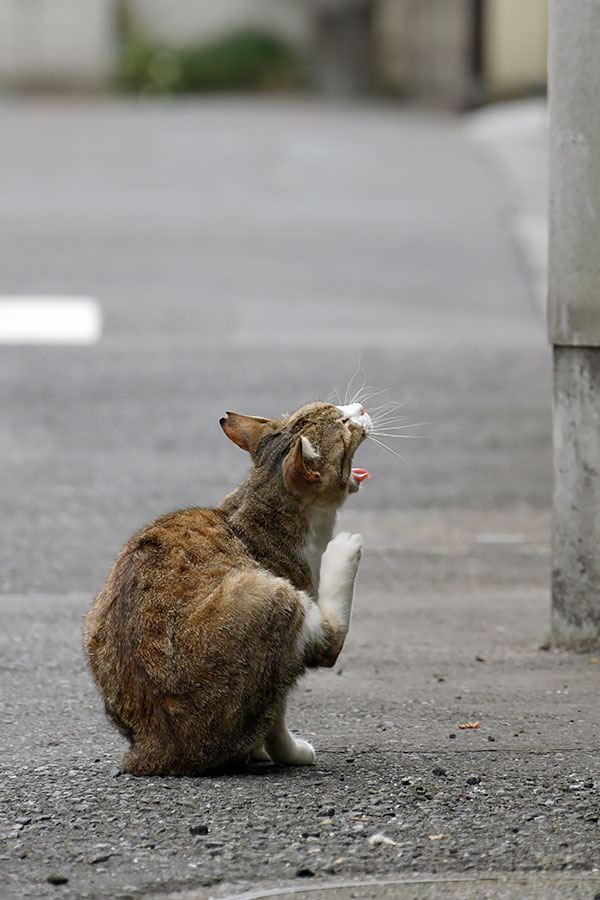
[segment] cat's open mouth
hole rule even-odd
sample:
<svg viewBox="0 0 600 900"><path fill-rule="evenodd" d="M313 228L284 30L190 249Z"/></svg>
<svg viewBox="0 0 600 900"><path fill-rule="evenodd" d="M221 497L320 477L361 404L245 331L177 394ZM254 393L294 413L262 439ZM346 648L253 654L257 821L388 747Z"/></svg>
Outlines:
<svg viewBox="0 0 600 900"><path fill-rule="evenodd" d="M362 468L352 468L351 471L350 481L352 488L356 491L359 487L362 482L363 481L371 477L370 473L366 470Z"/></svg>

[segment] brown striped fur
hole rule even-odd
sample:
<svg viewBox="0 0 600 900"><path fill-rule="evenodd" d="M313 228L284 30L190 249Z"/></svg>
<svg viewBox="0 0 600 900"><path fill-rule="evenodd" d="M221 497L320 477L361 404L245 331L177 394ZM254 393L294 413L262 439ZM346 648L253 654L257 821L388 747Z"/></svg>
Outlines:
<svg viewBox="0 0 600 900"><path fill-rule="evenodd" d="M285 697L308 665L332 664L339 652L331 626L324 622L322 644L300 648L299 639L306 613L301 591L317 599L304 551L312 508L319 506L339 506L348 493L352 455L365 436L364 429L340 424L340 411L327 403L309 404L292 416L271 420L229 414L220 422L227 435L251 454L253 466L247 479L215 509L189 509L162 516L135 534L120 553L85 622L84 641L90 668L102 694L108 715L131 743L121 768L136 775L197 773L244 758L262 743L285 704ZM300 436L308 437L319 457L307 458Z"/></svg>

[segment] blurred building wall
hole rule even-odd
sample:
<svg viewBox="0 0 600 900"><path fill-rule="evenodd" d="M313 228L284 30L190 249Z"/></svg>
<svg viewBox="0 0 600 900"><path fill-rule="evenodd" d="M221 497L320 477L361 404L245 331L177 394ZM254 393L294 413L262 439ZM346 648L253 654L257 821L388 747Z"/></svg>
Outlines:
<svg viewBox="0 0 600 900"><path fill-rule="evenodd" d="M444 106L457 107L465 105L465 98L470 97L473 91L471 64L472 0L380 0L376 28L377 40L381 47L380 67L384 79L390 88L399 90L414 98Z"/></svg>
<svg viewBox="0 0 600 900"><path fill-rule="evenodd" d="M89 88L101 87L107 83L113 71L115 47L115 36L113 28L112 4L106 0L0 0L0 84L4 86L27 87L43 87L47 86Z"/></svg>
<svg viewBox="0 0 600 900"><path fill-rule="evenodd" d="M309 36L310 10L305 0L211 0L129 0L127 6L135 27L147 34L175 44L214 37L224 32L246 26L266 28L293 42L305 42Z"/></svg>
<svg viewBox="0 0 600 900"><path fill-rule="evenodd" d="M452 108L463 108L482 102L526 93L544 88L546 80L547 0L378 0L376 30L380 71L387 86L422 101Z"/></svg>
<svg viewBox="0 0 600 900"><path fill-rule="evenodd" d="M360 93L367 80L364 56L371 45L376 67L388 87L421 101L458 109L484 101L531 91L545 86L547 0L372 0L372 17L365 17L365 39L360 43L360 17L350 14L368 7L369 0L0 0L0 86L15 86L87 88L109 84L118 50L117 16L126 9L128 25L152 38L175 44L205 39L246 26L265 28L304 48L310 46L315 57L313 69L324 77L314 79L318 89L326 90L328 84L344 84L346 93Z"/></svg>
<svg viewBox="0 0 600 900"><path fill-rule="evenodd" d="M547 0L488 0L483 23L483 58L485 63L484 74L487 90L492 97L501 97L542 87L546 84L547 66Z"/></svg>
<svg viewBox="0 0 600 900"><path fill-rule="evenodd" d="M405 49L408 40L409 26L409 6L405 0L381 0L377 12L374 25L374 37L378 50L378 68L385 84L392 90L400 90L405 85L408 69Z"/></svg>

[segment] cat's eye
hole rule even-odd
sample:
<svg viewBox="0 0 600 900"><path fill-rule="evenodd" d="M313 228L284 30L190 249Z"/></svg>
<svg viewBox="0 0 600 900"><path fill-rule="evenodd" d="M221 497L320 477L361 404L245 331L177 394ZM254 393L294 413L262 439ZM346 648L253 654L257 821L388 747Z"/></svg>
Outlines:
<svg viewBox="0 0 600 900"><path fill-rule="evenodd" d="M342 424L346 424L351 420L347 417L345 417L341 419Z"/></svg>

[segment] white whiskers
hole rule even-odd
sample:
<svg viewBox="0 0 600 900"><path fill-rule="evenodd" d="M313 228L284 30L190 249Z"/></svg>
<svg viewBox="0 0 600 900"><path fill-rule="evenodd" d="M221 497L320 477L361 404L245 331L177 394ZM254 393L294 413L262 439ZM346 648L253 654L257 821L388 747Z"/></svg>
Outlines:
<svg viewBox="0 0 600 900"><path fill-rule="evenodd" d="M367 409L371 417L372 427L368 434L368 438L388 453L401 461L414 471L418 473L417 467L394 447L390 446L389 441L395 439L421 440L431 436L427 434L414 434L414 429L434 426L433 422L409 422L411 416L401 412L405 404L395 401L389 400L378 405ZM366 385L364 378L360 388L354 395L351 402L360 402L363 406L367 406L368 401L385 394L388 389L378 389ZM350 383L346 397L349 393L352 382L356 377L356 372Z"/></svg>
<svg viewBox="0 0 600 900"><path fill-rule="evenodd" d="M404 463L414 471L418 473L417 467L394 447L390 446L389 442L395 439L422 440L433 436L426 434L415 434L414 429L432 427L436 423L428 422L410 422L411 416L402 412L405 407L404 403L388 400L372 407L368 406L369 402L379 397L382 401L389 388L380 389L367 384L366 376L359 360L357 368L352 375L345 390L343 404L340 398L340 393L334 387L326 400L340 406L359 403L366 408L371 418L372 427L367 436L375 444L379 446L386 452Z"/></svg>
<svg viewBox="0 0 600 900"><path fill-rule="evenodd" d="M381 447L391 455L397 458L418 474L420 474L418 469L412 462L381 440L369 433L368 435L368 439L372 440L375 444Z"/></svg>
<svg viewBox="0 0 600 900"><path fill-rule="evenodd" d="M357 398L365 388L366 384L366 376L359 361L358 366L351 378L348 384L344 397L344 407L353 403L358 402ZM348 399L351 390L355 380L355 379L362 374L363 378L361 386L353 395L351 400Z"/></svg>

